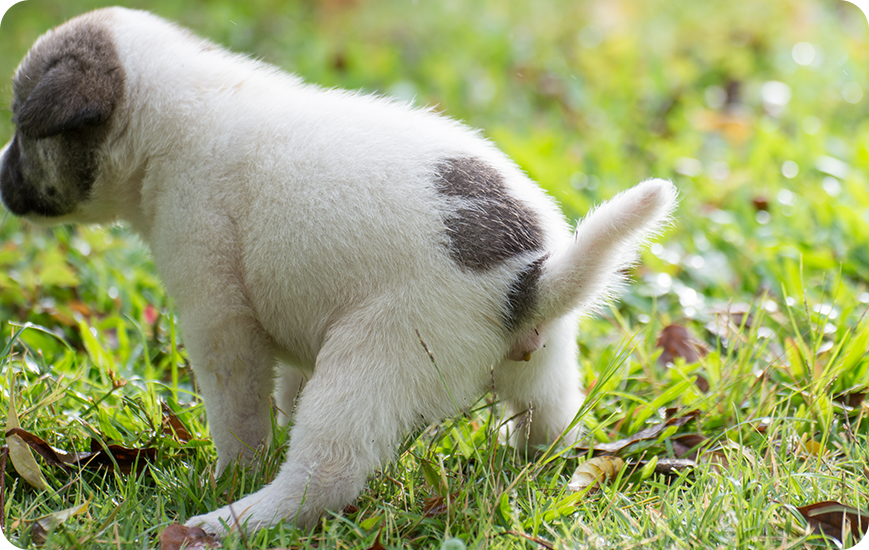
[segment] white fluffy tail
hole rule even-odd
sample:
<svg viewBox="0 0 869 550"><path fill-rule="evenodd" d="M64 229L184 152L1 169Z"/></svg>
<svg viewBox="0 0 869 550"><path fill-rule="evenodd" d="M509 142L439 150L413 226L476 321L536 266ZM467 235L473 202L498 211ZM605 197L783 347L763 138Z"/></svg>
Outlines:
<svg viewBox="0 0 869 550"><path fill-rule="evenodd" d="M620 271L635 261L638 248L662 229L669 220L677 200L677 192L672 183L658 178L641 183L594 209L578 224L573 244L554 252L545 262L539 283L538 305L534 316L542 322L552 320L576 309L587 310L605 301L623 281Z"/></svg>

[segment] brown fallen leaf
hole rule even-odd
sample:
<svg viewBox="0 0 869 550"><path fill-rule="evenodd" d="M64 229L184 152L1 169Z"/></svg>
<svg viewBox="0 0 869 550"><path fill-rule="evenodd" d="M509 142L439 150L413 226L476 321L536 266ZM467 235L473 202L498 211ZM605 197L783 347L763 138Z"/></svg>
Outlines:
<svg viewBox="0 0 869 550"><path fill-rule="evenodd" d="M43 440L37 436L20 428L12 428L6 432L7 441L14 437L42 456L49 464L67 469L67 465L74 465L87 468L106 468L113 469L116 463L122 473L130 473L135 465L139 474L149 462L153 462L156 458L156 448L131 449L118 445L107 445L105 450L96 439L91 439L91 450L87 452L67 452L49 445Z"/></svg>
<svg viewBox="0 0 869 550"><path fill-rule="evenodd" d="M446 496L441 496L437 495L432 497L425 498L423 502L423 515L427 517L435 517L446 513L451 506L455 508L457 499L459 495L458 490Z"/></svg>
<svg viewBox="0 0 869 550"><path fill-rule="evenodd" d="M796 508L807 521L809 525L815 532L835 539L844 543L845 535L849 530L854 541L859 541L869 532L869 511L862 511L856 508L833 501L824 501Z"/></svg>
<svg viewBox="0 0 869 550"><path fill-rule="evenodd" d="M162 433L174 438L181 443L186 443L193 439L189 432L181 421L165 401L161 405L163 415L162 418Z"/></svg>
<svg viewBox="0 0 869 550"><path fill-rule="evenodd" d="M687 457L692 459L696 458L697 453L708 440L704 435L693 434L684 434L672 437L671 440L676 458L683 458Z"/></svg>
<svg viewBox="0 0 869 550"><path fill-rule="evenodd" d="M795 444L793 449L800 457L822 457L828 453L826 447L820 442L813 439L811 435L807 433L803 433L799 440Z"/></svg>
<svg viewBox="0 0 869 550"><path fill-rule="evenodd" d="M662 364L674 363L676 357L683 357L687 363L694 363L698 361L700 357L705 356L707 352L706 348L695 338L690 333L687 328L680 325L670 325L662 329L655 346L664 350L658 360Z"/></svg>
<svg viewBox="0 0 869 550"><path fill-rule="evenodd" d="M595 492L599 487L601 483L608 481L615 477L624 467L625 461L621 458L609 456L600 456L588 460L580 464L576 469L568 485L569 490L575 492L588 489L589 493Z"/></svg>
<svg viewBox="0 0 869 550"><path fill-rule="evenodd" d="M768 211L770 202L768 195L760 194L762 195L757 195L752 199L752 203L754 207L757 211Z"/></svg>
<svg viewBox="0 0 869 550"><path fill-rule="evenodd" d="M843 405L852 409L858 408L865 401L867 394L867 390L865 389L859 391L846 392L838 395L833 399L839 402Z"/></svg>
<svg viewBox="0 0 869 550"><path fill-rule="evenodd" d="M704 345L690 334L687 328L679 325L669 325L663 329L656 343L656 347L664 349L658 360L661 365L674 364L677 357L683 357L688 364L698 362L700 358L706 355L708 351ZM698 374L695 383L702 392L708 392L710 383L702 376Z"/></svg>
<svg viewBox="0 0 869 550"><path fill-rule="evenodd" d="M691 472L697 468L697 463L695 460L680 458L662 458L657 460L655 467L655 473L667 476L676 476L683 472Z"/></svg>
<svg viewBox="0 0 869 550"><path fill-rule="evenodd" d="M160 546L161 550L179 550L182 548L189 550L200 550L221 547L221 543L209 535L202 529L198 527L189 527L178 524L171 524L164 529L160 536Z"/></svg>
<svg viewBox="0 0 869 550"><path fill-rule="evenodd" d="M11 435L15 435L50 464L61 468L67 471L68 465L77 464L81 460L85 460L94 454L89 452L81 453L68 453L60 449L51 446L38 436L20 428L13 428L6 432L7 439Z"/></svg>
<svg viewBox="0 0 869 550"><path fill-rule="evenodd" d="M644 429L629 437L608 443L593 443L593 449L595 455L602 454L616 454L629 446L646 440L655 439L666 429L672 426L682 426L692 420L696 419L700 413L699 409L680 416L675 416L662 423ZM573 447L580 451L587 451L592 448L589 444L581 444Z"/></svg>
<svg viewBox="0 0 869 550"><path fill-rule="evenodd" d="M40 468L28 445L18 436L14 433L9 432L20 428L15 399L14 382L11 386L10 399L6 422L6 444L9 449L9 456L14 468L27 483L39 490L47 489L47 485Z"/></svg>
<svg viewBox="0 0 869 550"><path fill-rule="evenodd" d="M88 502L40 517L34 520L31 526L30 531L31 538L36 544L41 546L45 543L49 533L54 530L57 526L74 516L86 513L88 508Z"/></svg>
<svg viewBox="0 0 869 550"><path fill-rule="evenodd" d="M383 525L379 528L376 538L374 542L367 550L387 550L380 541L381 536L383 531Z"/></svg>
<svg viewBox="0 0 869 550"><path fill-rule="evenodd" d="M141 473L147 465L147 462L156 462L157 449L152 447L136 449L123 447L115 444L106 445L105 450L97 440L92 438L91 441L91 451L95 455L88 460L88 465L95 463L98 467L114 468L115 462L122 473L129 474L135 465L137 474Z"/></svg>

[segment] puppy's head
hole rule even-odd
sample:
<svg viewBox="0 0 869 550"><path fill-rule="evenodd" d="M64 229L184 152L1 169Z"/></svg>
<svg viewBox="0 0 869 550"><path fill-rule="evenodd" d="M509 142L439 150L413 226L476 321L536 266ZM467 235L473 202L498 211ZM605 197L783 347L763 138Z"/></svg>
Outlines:
<svg viewBox="0 0 869 550"><path fill-rule="evenodd" d="M108 29L110 13L103 11L81 16L41 36L19 66L13 80L12 119L17 128L13 137L0 154L0 197L8 210L17 215L44 222L73 220L90 198L94 183L99 175L100 159L110 135L116 108L123 102L125 76Z"/></svg>

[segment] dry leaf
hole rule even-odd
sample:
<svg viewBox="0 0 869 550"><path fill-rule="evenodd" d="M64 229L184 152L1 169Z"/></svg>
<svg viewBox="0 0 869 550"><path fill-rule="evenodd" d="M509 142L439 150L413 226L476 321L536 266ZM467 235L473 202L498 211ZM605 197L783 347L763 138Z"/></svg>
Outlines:
<svg viewBox="0 0 869 550"><path fill-rule="evenodd" d="M580 464L576 469L568 485L568 489L575 492L587 489L589 493L596 491L601 482L608 481L613 478L623 469L625 462L621 458L608 456L603 456L590 459Z"/></svg>
<svg viewBox="0 0 869 550"><path fill-rule="evenodd" d="M686 458L696 459L697 452L708 440L705 436L698 434L682 434L682 435L671 437L673 448L677 458Z"/></svg>
<svg viewBox="0 0 869 550"><path fill-rule="evenodd" d="M657 438L666 429L671 426L682 426L688 422L698 417L700 412L696 410L681 416L670 418L664 422L642 430L630 437L607 443L593 443L593 449L595 454L607 453L608 454L616 454L626 447L639 442ZM583 444L574 446L574 448L581 451L587 451L591 446Z"/></svg>
<svg viewBox="0 0 869 550"><path fill-rule="evenodd" d="M29 484L39 490L47 489L47 485L38 464L29 447L21 438L14 434L10 434L10 430L21 429L16 410L14 385L10 385L10 399L6 425L6 443L9 448L9 456L16 471Z"/></svg>
<svg viewBox="0 0 869 550"><path fill-rule="evenodd" d="M858 391L846 392L838 395L834 399L843 405L852 409L858 408L865 401L867 394L867 390Z"/></svg>
<svg viewBox="0 0 869 550"><path fill-rule="evenodd" d="M113 468L115 461L122 473L129 474L135 465L137 474L141 473L149 462L154 462L156 459L157 449L152 447L138 449L128 448L118 445L107 445L105 450L96 439L91 439L91 451L95 455L89 459L86 465L90 466L93 464L98 467Z"/></svg>
<svg viewBox="0 0 869 550"><path fill-rule="evenodd" d="M659 362L665 365L669 363L674 363L676 357L683 357L687 363L694 363L698 361L700 357L706 355L707 351L703 345L690 334L687 328L679 325L670 325L663 328L655 346L664 350L659 358Z"/></svg>
<svg viewBox="0 0 869 550"><path fill-rule="evenodd" d="M427 517L435 517L447 513L450 506L456 507L456 501L459 494L458 490L445 497L443 496L435 496L424 499L423 506L423 515Z"/></svg>
<svg viewBox="0 0 869 550"><path fill-rule="evenodd" d="M869 530L869 512L859 510L853 507L834 501L824 501L796 508L807 521L814 531L844 543L845 534L849 529L854 541L858 541L866 535Z"/></svg>
<svg viewBox="0 0 869 550"><path fill-rule="evenodd" d="M57 526L75 515L80 515L86 513L88 506L88 501L83 504L59 511L33 520L30 530L30 534L33 541L38 545L44 544L49 533L54 530Z"/></svg>
<svg viewBox="0 0 869 550"><path fill-rule="evenodd" d="M52 466L58 466L66 470L68 464L76 464L80 461L89 457L94 453L69 453L51 446L43 440L37 436L20 428L13 428L6 432L7 439L11 435L15 435L22 441L27 444L30 448L41 456Z"/></svg>
<svg viewBox="0 0 869 550"><path fill-rule="evenodd" d="M827 449L819 442L811 438L810 434L804 433L796 445L796 452L803 457L821 457L827 454Z"/></svg>
<svg viewBox="0 0 869 550"><path fill-rule="evenodd" d="M380 541L383 529L383 525L381 525L374 542L367 550L387 550Z"/></svg>
<svg viewBox="0 0 869 550"><path fill-rule="evenodd" d="M685 327L678 325L669 325L663 329L656 343L656 347L664 349L658 360L661 365L675 364L675 357L683 357L687 363L697 363L699 359L707 354L707 350L703 344L693 337ZM708 391L710 383L702 376L698 375L695 383L702 392Z"/></svg>
<svg viewBox="0 0 869 550"><path fill-rule="evenodd" d="M676 458L673 459L667 458L658 459L655 465L655 473L668 476L675 476L686 471L693 471L697 466L696 461L690 459Z"/></svg>
<svg viewBox="0 0 869 550"><path fill-rule="evenodd" d="M170 524L160 535L160 545L161 550L180 550L182 547L188 550L199 550L222 547L220 542L216 540L199 527L189 527L178 524Z"/></svg>
<svg viewBox="0 0 869 550"><path fill-rule="evenodd" d="M156 458L156 448L131 449L118 445L106 445L107 450L95 439L91 439L91 451L69 453L51 446L37 436L20 428L12 428L6 432L7 442L13 437L22 443L28 451L33 450L39 454L50 464L66 469L65 465L71 464L87 468L106 468L113 469L116 462L122 473L130 473L135 465L137 469L137 473L141 473L147 462L153 462Z"/></svg>
<svg viewBox="0 0 869 550"><path fill-rule="evenodd" d="M162 422L162 433L166 435L172 436L181 443L186 443L193 439L191 435L179 418L172 410L167 403L163 402L161 405L163 415Z"/></svg>

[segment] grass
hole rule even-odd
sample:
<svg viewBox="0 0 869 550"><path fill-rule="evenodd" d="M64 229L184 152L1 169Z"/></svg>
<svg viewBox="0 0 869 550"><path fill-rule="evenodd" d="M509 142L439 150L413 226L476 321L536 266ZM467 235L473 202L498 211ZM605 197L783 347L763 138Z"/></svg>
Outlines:
<svg viewBox="0 0 869 550"><path fill-rule="evenodd" d="M312 534L283 526L224 541L225 548L373 548L382 547L506 548L778 548L835 546L809 530L794 508L827 499L869 509L869 403L861 396L869 385L869 126L867 22L854 5L840 1L697 2L689 0L566 2L547 0L341 1L157 2L126 4L147 7L237 50L247 51L319 83L414 98L480 128L561 202L567 216L576 220L591 205L649 176L672 178L683 196L674 227L646 254L626 295L615 307L582 325L580 369L590 397L582 420L592 440L613 441L665 420L667 408L702 411L697 420L621 451L629 466L595 494L570 494L566 483L586 452L549 453L529 462L499 442L497 396L485 396L472 411L407 438L398 461L378 472L352 510L328 516ZM14 394L22 427L64 450L87 450L92 440L157 449L158 460L140 475L101 470L64 471L39 462L50 490L32 489L10 466L5 473L5 535L17 546L57 548L154 548L164 527L252 492L275 472L288 441L278 429L262 471L213 476L215 455L172 310L143 245L124 228L34 228L7 216L0 223L0 404L5 412ZM6 81L33 40L47 28L102 2L95 0L29 0L10 9L0 25L0 75ZM664 326L683 325L709 350L699 361L661 365L655 344ZM708 447L695 468L668 475L653 473L648 463L682 455L676 435L702 432ZM84 503L88 509L54 527L43 542L33 520ZM185 444L161 429L165 401L195 439ZM10 117L2 116L0 136L12 136Z"/></svg>

